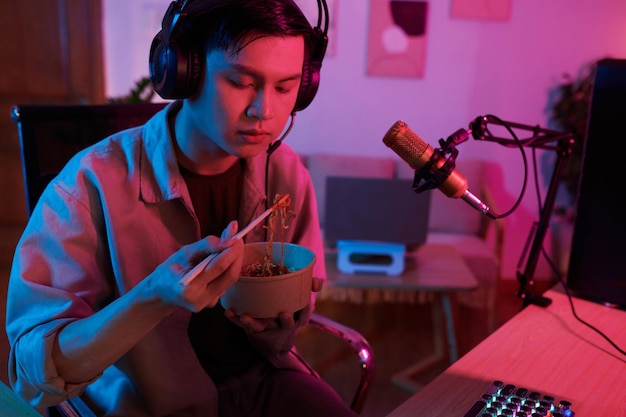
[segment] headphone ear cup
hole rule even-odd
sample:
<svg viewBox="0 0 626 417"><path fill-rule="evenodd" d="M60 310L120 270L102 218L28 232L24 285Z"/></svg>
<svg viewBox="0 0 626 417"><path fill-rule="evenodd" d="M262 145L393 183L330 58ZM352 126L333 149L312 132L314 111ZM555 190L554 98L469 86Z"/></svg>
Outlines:
<svg viewBox="0 0 626 417"><path fill-rule="evenodd" d="M185 49L178 48L170 42L163 39L163 30L154 39L151 46L149 67L150 71L150 75L154 90L164 99L182 99L192 96L197 90L201 80L203 66L198 53L194 48ZM177 45L184 42L176 42Z"/></svg>
<svg viewBox="0 0 626 417"><path fill-rule="evenodd" d="M319 88L321 66L328 44L328 38L319 28L315 28L315 44L310 59L304 61L302 72L301 82L293 112L296 112L304 109L312 102Z"/></svg>
<svg viewBox="0 0 626 417"><path fill-rule="evenodd" d="M306 60L303 66L301 82L293 112L300 111L307 107L313 100L319 87L321 63L321 61L310 61Z"/></svg>
<svg viewBox="0 0 626 417"><path fill-rule="evenodd" d="M167 91L170 83L168 76L174 64L169 61L172 55L168 49L167 43L163 38L163 31L161 30L155 37L152 42L150 50L149 69L150 76L154 90L163 98L166 91Z"/></svg>

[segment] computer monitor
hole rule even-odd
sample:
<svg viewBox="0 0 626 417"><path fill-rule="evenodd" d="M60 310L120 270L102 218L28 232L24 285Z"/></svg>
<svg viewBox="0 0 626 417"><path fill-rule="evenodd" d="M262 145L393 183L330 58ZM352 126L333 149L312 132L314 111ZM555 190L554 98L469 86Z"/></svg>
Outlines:
<svg viewBox="0 0 626 417"><path fill-rule="evenodd" d="M598 61L593 87L583 157L582 175L577 198L576 212L567 279L568 287L580 296L602 302L626 306L626 207L624 200L626 174L624 168L626 157L626 60L605 59Z"/></svg>
<svg viewBox="0 0 626 417"><path fill-rule="evenodd" d="M326 245L332 247L340 240L351 240L395 243L404 244L407 250L413 250L426 241L428 228L431 192L415 193L412 188L412 179L390 179L359 177L340 177L329 176L326 183L326 198L324 236Z"/></svg>

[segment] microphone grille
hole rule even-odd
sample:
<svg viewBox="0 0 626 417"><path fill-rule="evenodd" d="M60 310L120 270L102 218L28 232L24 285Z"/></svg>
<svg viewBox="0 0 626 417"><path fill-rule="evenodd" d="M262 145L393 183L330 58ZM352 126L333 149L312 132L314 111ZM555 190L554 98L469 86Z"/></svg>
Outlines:
<svg viewBox="0 0 626 417"><path fill-rule="evenodd" d="M390 128L383 138L383 142L395 152L413 168L415 169L419 169L418 162L429 147L429 144L420 138L416 133L411 130L405 122L399 120Z"/></svg>

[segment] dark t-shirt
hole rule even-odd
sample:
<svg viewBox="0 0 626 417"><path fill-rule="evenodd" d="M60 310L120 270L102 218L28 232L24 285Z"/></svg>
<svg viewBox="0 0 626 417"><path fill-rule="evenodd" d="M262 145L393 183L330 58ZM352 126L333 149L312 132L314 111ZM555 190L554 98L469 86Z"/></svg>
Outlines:
<svg viewBox="0 0 626 417"><path fill-rule="evenodd" d="M206 308L192 315L188 330L191 343L202 366L217 385L229 376L240 374L253 365L265 359L249 341L244 331L225 317L223 307L219 304L212 308ZM243 160L222 174L210 176L196 174L181 167L181 171L187 184L195 211L200 223L202 236L213 235L219 236L230 221L237 219L243 174Z"/></svg>

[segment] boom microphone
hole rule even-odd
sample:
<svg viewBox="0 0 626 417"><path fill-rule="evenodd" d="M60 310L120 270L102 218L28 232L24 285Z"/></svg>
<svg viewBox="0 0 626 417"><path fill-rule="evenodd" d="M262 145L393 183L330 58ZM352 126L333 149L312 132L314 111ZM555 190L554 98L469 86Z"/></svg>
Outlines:
<svg viewBox="0 0 626 417"><path fill-rule="evenodd" d="M397 154L415 170L420 170L428 164L432 164L435 168L440 169L446 161L439 158L432 158L435 152L433 148L408 127L406 123L402 121L397 121L389 130L383 138L383 142ZM497 215L491 211L489 207L470 191L467 179L456 170L452 170L447 177L438 187L446 196L453 198L461 198L477 210L491 218L496 219Z"/></svg>

